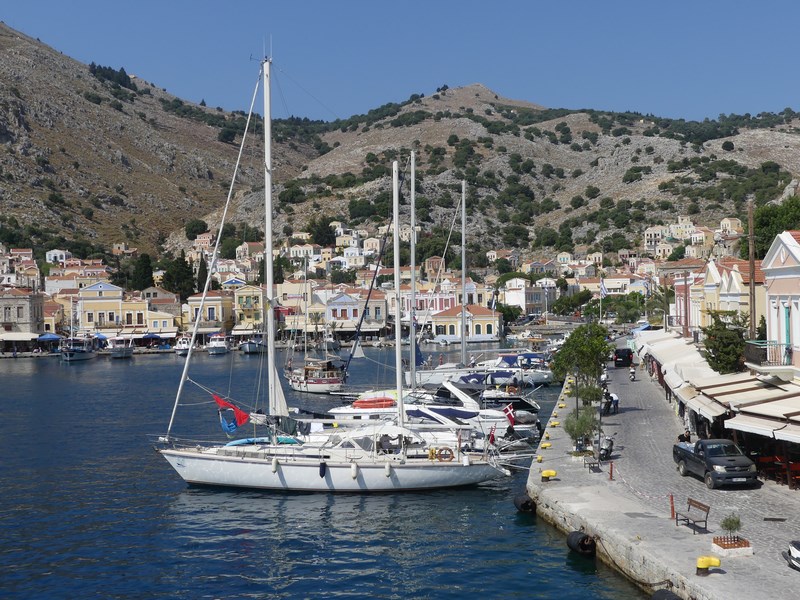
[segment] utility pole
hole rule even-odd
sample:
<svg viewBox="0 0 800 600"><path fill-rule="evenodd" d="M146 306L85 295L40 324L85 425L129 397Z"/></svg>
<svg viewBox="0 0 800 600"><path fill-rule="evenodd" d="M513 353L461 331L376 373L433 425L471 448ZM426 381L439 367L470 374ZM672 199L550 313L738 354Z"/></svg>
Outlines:
<svg viewBox="0 0 800 600"><path fill-rule="evenodd" d="M749 310L750 332L750 340L756 340L756 317L755 294L755 259L754 236L754 226L753 201L751 197L748 202L748 221L749 263Z"/></svg>
<svg viewBox="0 0 800 600"><path fill-rule="evenodd" d="M683 337L689 337L689 275L688 271L684 271L684 308L683 331Z"/></svg>

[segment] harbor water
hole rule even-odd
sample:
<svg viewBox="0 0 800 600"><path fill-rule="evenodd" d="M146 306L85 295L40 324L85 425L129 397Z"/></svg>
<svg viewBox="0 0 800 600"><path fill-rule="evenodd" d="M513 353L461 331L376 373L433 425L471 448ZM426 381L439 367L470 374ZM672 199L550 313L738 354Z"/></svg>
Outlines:
<svg viewBox="0 0 800 600"><path fill-rule="evenodd" d="M122 599L165 598L461 598L467 595L488 598L644 598L643 594L607 566L569 553L564 536L530 514L516 512L512 498L523 493L527 472L473 488L435 492L370 495L296 494L190 488L153 449L154 438L165 433L183 363L182 358L166 353L116 361L105 357L68 365L53 358L0 360L0 419L2 423L0 477L0 589L5 599L94 597ZM259 358L235 353L220 357L197 355L190 376L194 381L234 398L253 393L260 364ZM190 383L173 431L178 435L195 435L200 424L203 436L223 439L215 407L207 392ZM352 363L352 381L365 385L392 384L393 349L366 348L367 358ZM320 412L342 403L339 399L287 392L288 405ZM555 387L537 392L536 399L549 414L558 392ZM448 361L458 357L445 350Z"/></svg>

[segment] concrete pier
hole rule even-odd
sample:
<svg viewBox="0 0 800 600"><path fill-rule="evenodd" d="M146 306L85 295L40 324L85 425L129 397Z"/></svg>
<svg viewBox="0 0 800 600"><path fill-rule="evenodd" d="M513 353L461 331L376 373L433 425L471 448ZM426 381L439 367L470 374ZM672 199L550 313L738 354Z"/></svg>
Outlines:
<svg viewBox="0 0 800 600"><path fill-rule="evenodd" d="M757 488L708 489L698 477L680 477L672 458L672 446L683 429L674 404L666 401L664 391L642 370L637 370L637 380L630 383L627 368L609 368L610 390L620 396L619 414L603 415L603 431L616 437L611 461L601 463L599 468L584 467L583 458L573 456L573 442L560 426L549 426L553 421L562 421L575 408L575 398L563 395L546 429L550 439L543 439L538 452L543 461L533 463L527 485L527 492L536 505L536 514L565 533L579 529L596 538L597 556L648 592L667 588L681 598L703 600L727 600L745 598L795 599L800 593L800 573L789 568L781 555L791 540L800 540L800 492L768 480ZM738 535L751 541L753 555L726 557L712 551L712 537L725 534L718 524L732 512L740 516L742 527ZM708 532L695 532L685 525L676 526L671 510L671 501L677 511L685 510L688 496L712 507L708 516ZM721 559L721 566L710 568L706 576L697 575L697 558L712 555ZM542 482L541 472L555 469L557 476ZM550 448L540 447L550 441Z"/></svg>

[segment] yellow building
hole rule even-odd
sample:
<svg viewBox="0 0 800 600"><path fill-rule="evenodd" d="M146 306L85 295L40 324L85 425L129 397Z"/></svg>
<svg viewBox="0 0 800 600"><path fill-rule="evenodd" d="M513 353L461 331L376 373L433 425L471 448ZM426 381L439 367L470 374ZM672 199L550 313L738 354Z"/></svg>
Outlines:
<svg viewBox="0 0 800 600"><path fill-rule="evenodd" d="M221 290L212 290L207 292L202 312L200 310L203 294L195 294L187 299L189 307L189 314L187 320L190 330L194 328L196 321L200 321L198 333L203 334L215 333L222 329L229 331L233 329L235 321L233 292Z"/></svg>
<svg viewBox="0 0 800 600"><path fill-rule="evenodd" d="M264 288L253 285L245 285L237 288L234 292L234 297L235 315L236 323L232 331L233 335L248 335L254 332L265 330L265 316L263 311L264 303Z"/></svg>

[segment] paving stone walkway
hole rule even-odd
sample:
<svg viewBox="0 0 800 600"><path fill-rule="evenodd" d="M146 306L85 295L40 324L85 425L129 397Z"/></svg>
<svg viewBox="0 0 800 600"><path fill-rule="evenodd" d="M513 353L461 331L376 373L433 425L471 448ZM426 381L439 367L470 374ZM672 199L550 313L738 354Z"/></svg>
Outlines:
<svg viewBox="0 0 800 600"><path fill-rule="evenodd" d="M548 427L552 448L539 449L544 461L532 468L528 487L539 489L549 501L558 502L616 538L634 540L644 552L658 557L676 573L703 591L695 597L727 599L769 597L775 599L800 597L800 573L789 568L781 555L791 540L800 540L800 492L768 480L756 488L729 488L709 490L701 479L693 476L681 477L672 458L672 447L683 430L683 423L676 413L676 404L667 402L663 389L642 370L637 368L635 381L629 381L628 369L609 366L609 390L620 396L619 414L602 415L603 432L614 435L613 480L609 479L610 463L602 463L601 470L585 469L582 462L569 455L573 444L561 427ZM694 575L696 557L711 554L711 537L724 534L719 525L721 520L733 512L738 514L742 523L741 536L749 540L755 549L752 556L723 558L721 567L704 579ZM709 533L694 535L689 527L675 525L670 516L670 495L674 500L676 510L686 509L687 496L711 506L708 523ZM556 469L559 477L546 484L539 483L539 470ZM552 420L565 417L572 408L568 399Z"/></svg>

